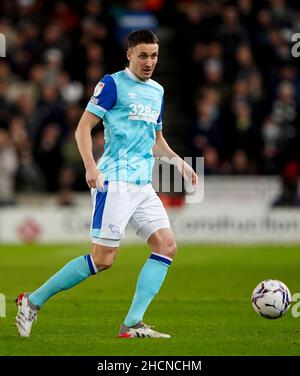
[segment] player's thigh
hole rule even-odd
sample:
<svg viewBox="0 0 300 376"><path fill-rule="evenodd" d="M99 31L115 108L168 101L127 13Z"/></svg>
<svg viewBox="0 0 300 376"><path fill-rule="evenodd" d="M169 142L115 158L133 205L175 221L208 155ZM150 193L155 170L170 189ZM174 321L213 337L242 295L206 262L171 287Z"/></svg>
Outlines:
<svg viewBox="0 0 300 376"><path fill-rule="evenodd" d="M171 258L173 259L176 253L176 245L173 232L172 232L171 228L162 228L157 230L149 237L149 238L147 242L152 252L155 252Z"/></svg>
<svg viewBox="0 0 300 376"><path fill-rule="evenodd" d="M108 182L105 192L94 190L92 193L93 209L90 233L93 243L101 244L101 245L109 247L118 247L121 239L124 237L126 227L128 222L136 208L139 202L137 197L131 194L127 187L126 183L120 182Z"/></svg>
<svg viewBox="0 0 300 376"><path fill-rule="evenodd" d="M148 241L149 237L156 231L162 228L170 228L169 218L164 207L163 206L161 201L157 195L154 191L152 187L145 188L144 199L140 205L136 209L129 221L130 224L134 229L137 235L143 239L143 240Z"/></svg>
<svg viewBox="0 0 300 376"><path fill-rule="evenodd" d="M176 247L168 216L164 207L163 206L161 201L151 186L149 187L146 198L141 205L137 208L129 222L139 236L147 242L150 246L152 251L173 257L175 255Z"/></svg>

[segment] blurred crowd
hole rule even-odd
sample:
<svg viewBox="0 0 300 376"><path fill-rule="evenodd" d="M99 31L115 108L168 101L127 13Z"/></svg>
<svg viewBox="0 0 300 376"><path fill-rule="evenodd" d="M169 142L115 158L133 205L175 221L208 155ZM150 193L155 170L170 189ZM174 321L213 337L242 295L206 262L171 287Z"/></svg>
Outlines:
<svg viewBox="0 0 300 376"><path fill-rule="evenodd" d="M179 33L184 58L182 62L186 73L185 88L186 107L190 113L194 112L191 138L196 155L204 155L207 174L282 174L287 163L299 163L299 154L300 128L299 124L300 70L299 60L292 56L292 35L300 30L300 5L298 1L277 0L257 1L246 0L226 1L187 1L181 0L179 10L182 16Z"/></svg>
<svg viewBox="0 0 300 376"><path fill-rule="evenodd" d="M148 28L159 32L160 25L175 29L178 44L178 61L169 62L183 67L180 80L187 117L187 147L192 147L196 156L205 156L205 174L279 174L289 182L298 178L300 129L299 123L300 69L299 60L291 55L291 35L300 30L300 6L296 0L229 1L223 0L139 0L117 1L94 0L80 1L2 0L0 6L0 32L6 36L7 49L5 58L0 58L0 206L14 203L14 192L55 192L59 205L72 205L72 191L86 189L84 168L74 140L74 131L96 84L103 75L125 68L125 39L130 31L140 28ZM97 160L103 151L103 129L100 125L93 134L94 144L94 155Z"/></svg>

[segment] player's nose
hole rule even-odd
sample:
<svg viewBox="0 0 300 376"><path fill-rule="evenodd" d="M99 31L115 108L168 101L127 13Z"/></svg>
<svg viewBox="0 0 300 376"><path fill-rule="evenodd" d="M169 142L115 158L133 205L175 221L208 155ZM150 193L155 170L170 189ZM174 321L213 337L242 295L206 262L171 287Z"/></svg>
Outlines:
<svg viewBox="0 0 300 376"><path fill-rule="evenodd" d="M150 56L145 62L145 66L147 67L151 67L152 66L152 62Z"/></svg>

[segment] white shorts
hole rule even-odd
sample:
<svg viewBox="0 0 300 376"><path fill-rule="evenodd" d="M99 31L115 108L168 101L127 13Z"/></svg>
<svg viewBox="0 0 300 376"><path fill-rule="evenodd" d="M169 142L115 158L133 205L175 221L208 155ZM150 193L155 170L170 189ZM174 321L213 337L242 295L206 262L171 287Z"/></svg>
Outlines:
<svg viewBox="0 0 300 376"><path fill-rule="evenodd" d="M139 185L123 182L105 182L105 189L100 191L96 189L91 190L92 195L93 209L91 228L90 233L93 243L111 247L118 247L125 234L125 229L128 223L133 227L138 236L147 241L152 234L159 229L164 228L170 228L168 216L159 198L155 192L151 184Z"/></svg>

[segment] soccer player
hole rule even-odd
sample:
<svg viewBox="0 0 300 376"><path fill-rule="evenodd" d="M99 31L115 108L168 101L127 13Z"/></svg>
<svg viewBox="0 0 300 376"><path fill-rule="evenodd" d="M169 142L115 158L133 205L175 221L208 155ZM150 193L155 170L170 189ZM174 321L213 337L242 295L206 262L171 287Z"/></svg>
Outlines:
<svg viewBox="0 0 300 376"><path fill-rule="evenodd" d="M68 289L78 284L87 278L111 267L116 257L118 248L128 222L133 226L137 234L147 242L151 251L150 256L140 271L132 303L119 332L119 337L125 338L134 337L171 338L168 334L158 333L142 322L144 314L155 295L159 292L175 254L176 247L166 211L151 184L154 156L167 158L175 164L185 179L191 181L193 185L197 185L197 176L193 169L182 160L168 145L162 134L163 87L151 78L158 59L159 42L155 34L148 30L139 30L129 34L127 56L129 65L126 69L110 75L105 75L96 86L93 94L82 116L75 133L76 141L86 169L86 181L92 192L93 210L90 234L92 241L91 253L74 259L67 264L38 289L31 293L23 293L17 299L18 313L16 319L17 330L21 336L28 337L39 310L49 298L60 291ZM105 130L105 151L97 166L92 154L91 129L102 119Z"/></svg>

